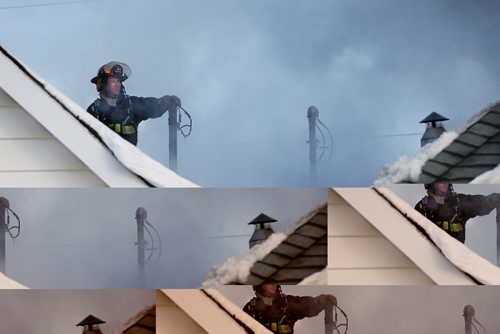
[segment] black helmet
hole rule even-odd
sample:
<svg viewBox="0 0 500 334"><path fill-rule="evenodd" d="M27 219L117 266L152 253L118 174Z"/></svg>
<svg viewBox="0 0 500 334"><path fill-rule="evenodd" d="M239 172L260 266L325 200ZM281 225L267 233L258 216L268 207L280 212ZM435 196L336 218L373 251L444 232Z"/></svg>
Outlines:
<svg viewBox="0 0 500 334"><path fill-rule="evenodd" d="M426 190L432 189L431 188L435 185L440 183L432 183L430 184L424 184L425 191ZM448 184L449 188L453 189L453 185L450 183L445 183L447 184ZM444 185L444 182L442 182L443 183Z"/></svg>
<svg viewBox="0 0 500 334"><path fill-rule="evenodd" d="M264 284L275 285L277 286L277 292L278 290L280 294L281 292L281 285L277 284L267 283L261 283L263 284L253 285L252 286L253 291L258 291Z"/></svg>
<svg viewBox="0 0 500 334"><path fill-rule="evenodd" d="M90 80L92 83L96 84L97 91L101 91L104 86L105 80L110 77L116 77L122 82L128 79L131 75L131 69L127 64L115 61L112 61L100 67L96 76Z"/></svg>

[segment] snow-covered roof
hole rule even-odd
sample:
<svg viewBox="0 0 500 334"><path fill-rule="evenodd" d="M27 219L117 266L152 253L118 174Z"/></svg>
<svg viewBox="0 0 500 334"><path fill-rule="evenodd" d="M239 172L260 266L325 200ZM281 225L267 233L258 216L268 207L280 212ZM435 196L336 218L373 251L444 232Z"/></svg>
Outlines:
<svg viewBox="0 0 500 334"><path fill-rule="evenodd" d="M167 187L192 187L196 185L167 168L145 154L136 147L124 140L102 123L93 117L73 101L49 84L0 46L0 88L4 91L45 128L108 186L113 187L144 187L148 186Z"/></svg>
<svg viewBox="0 0 500 334"><path fill-rule="evenodd" d="M27 287L8 277L2 273L0 271L0 289L28 289Z"/></svg>
<svg viewBox="0 0 500 334"><path fill-rule="evenodd" d="M333 189L384 235L400 250L437 284L472 284L476 283L485 284L500 284L500 268L492 264L446 233L391 191L383 188L363 189L338 189ZM365 204L370 201L370 208Z"/></svg>
<svg viewBox="0 0 500 334"><path fill-rule="evenodd" d="M325 203L314 208L282 232L274 233L264 242L253 247L242 258L230 257L223 265L212 268L202 286L206 287L214 287L225 284L260 284L264 282L284 284L297 284L309 276L321 271L327 266L327 204Z"/></svg>
<svg viewBox="0 0 500 334"><path fill-rule="evenodd" d="M476 114L463 126L458 130L443 133L436 141L425 146L412 158L405 155L392 165L386 165L382 171L379 179L375 181L376 187L392 183L410 182L415 183L429 183L444 182L467 183L472 181L476 183L491 183L499 180L500 172L490 173L500 164L500 101L491 104ZM481 176L484 172L489 174Z"/></svg>
<svg viewBox="0 0 500 334"><path fill-rule="evenodd" d="M215 289L162 289L161 291L181 309L199 326L207 333L243 333L266 334L272 333L247 314L240 308Z"/></svg>
<svg viewBox="0 0 500 334"><path fill-rule="evenodd" d="M107 333L108 334L152 334L156 333L156 305L152 305L144 308L135 314L130 317L125 323L114 330Z"/></svg>

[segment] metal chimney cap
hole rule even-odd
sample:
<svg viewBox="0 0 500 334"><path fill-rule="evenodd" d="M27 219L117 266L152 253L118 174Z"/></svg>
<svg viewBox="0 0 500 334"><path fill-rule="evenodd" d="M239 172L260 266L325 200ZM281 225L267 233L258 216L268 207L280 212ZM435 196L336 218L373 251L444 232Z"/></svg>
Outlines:
<svg viewBox="0 0 500 334"><path fill-rule="evenodd" d="M277 222L277 220L268 216L263 213L260 214L250 222L247 224L251 225L251 224L255 225L260 224Z"/></svg>
<svg viewBox="0 0 500 334"><path fill-rule="evenodd" d="M87 326L101 324L105 323L106 322L92 315L88 315L88 316L76 325L77 326Z"/></svg>
<svg viewBox="0 0 500 334"><path fill-rule="evenodd" d="M139 207L138 209L137 207L136 214L136 218L147 218L147 210L145 208L141 207Z"/></svg>
<svg viewBox="0 0 500 334"><path fill-rule="evenodd" d="M307 113L307 114L310 118L310 116L315 116L316 118L319 114L319 110L316 106L312 105L308 108Z"/></svg>
<svg viewBox="0 0 500 334"><path fill-rule="evenodd" d="M421 121L418 123L428 123L433 122L444 121L449 120L449 119L435 112L433 112L430 114L425 118Z"/></svg>
<svg viewBox="0 0 500 334"><path fill-rule="evenodd" d="M464 308L464 316L473 316L471 317L475 316L475 310L473 306L471 305L466 305Z"/></svg>

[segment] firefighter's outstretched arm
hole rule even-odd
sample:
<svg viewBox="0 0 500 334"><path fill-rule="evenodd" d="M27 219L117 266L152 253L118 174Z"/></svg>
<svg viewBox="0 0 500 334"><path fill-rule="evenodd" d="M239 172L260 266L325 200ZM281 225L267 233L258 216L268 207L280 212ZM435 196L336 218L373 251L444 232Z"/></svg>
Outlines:
<svg viewBox="0 0 500 334"><path fill-rule="evenodd" d="M160 98L160 103L162 107L162 108L166 109L169 105L171 101L175 102L176 105L180 107L181 105L181 100L178 96L174 95L166 95Z"/></svg>

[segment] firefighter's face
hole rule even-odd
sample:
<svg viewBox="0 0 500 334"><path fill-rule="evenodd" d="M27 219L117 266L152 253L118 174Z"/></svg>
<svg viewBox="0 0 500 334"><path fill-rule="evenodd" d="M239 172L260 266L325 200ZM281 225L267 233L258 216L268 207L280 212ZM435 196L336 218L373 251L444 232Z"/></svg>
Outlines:
<svg viewBox="0 0 500 334"><path fill-rule="evenodd" d="M268 297L273 297L277 290L277 285L273 284L263 284L260 288L260 292L263 296Z"/></svg>
<svg viewBox="0 0 500 334"><path fill-rule="evenodd" d="M121 88L121 82L118 78L114 77L109 77L106 82L106 89L107 95L111 97L116 98L119 96Z"/></svg>
<svg viewBox="0 0 500 334"><path fill-rule="evenodd" d="M432 187L432 192L436 195L441 196L445 196L448 190L449 186L449 184L434 184Z"/></svg>

